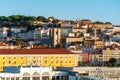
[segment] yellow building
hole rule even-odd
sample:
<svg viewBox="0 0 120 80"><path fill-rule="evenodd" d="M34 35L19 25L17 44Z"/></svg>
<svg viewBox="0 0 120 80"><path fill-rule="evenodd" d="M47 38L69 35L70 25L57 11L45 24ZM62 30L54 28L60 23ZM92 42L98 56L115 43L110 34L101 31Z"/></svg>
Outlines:
<svg viewBox="0 0 120 80"><path fill-rule="evenodd" d="M109 48L105 48L107 49L103 50L103 61L109 61L110 57L111 58L119 59L120 57L120 49L119 48L115 48L115 50L112 49L112 50Z"/></svg>
<svg viewBox="0 0 120 80"><path fill-rule="evenodd" d="M94 48L103 48L103 41L99 39L97 40L95 40L94 44Z"/></svg>
<svg viewBox="0 0 120 80"><path fill-rule="evenodd" d="M4 66L52 66L55 70L57 66L77 66L77 61L78 63L76 56L77 58L76 54L73 53L68 51L68 50L60 48L61 49L53 49L50 48L46 49L1 49L0 52L0 71L2 71Z"/></svg>
<svg viewBox="0 0 120 80"><path fill-rule="evenodd" d="M77 37L67 37L66 39L66 43L77 42L78 41L82 42L83 40L83 38Z"/></svg>
<svg viewBox="0 0 120 80"><path fill-rule="evenodd" d="M60 28L53 28L53 44L54 48L59 42L60 44Z"/></svg>

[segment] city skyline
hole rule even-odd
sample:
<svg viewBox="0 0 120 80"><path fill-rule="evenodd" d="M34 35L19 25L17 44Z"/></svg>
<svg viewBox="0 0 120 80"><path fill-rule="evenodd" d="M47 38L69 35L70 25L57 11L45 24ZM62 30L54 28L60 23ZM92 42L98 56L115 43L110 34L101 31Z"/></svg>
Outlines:
<svg viewBox="0 0 120 80"><path fill-rule="evenodd" d="M0 16L5 16L16 15L20 15L37 16L43 16L47 17L54 16L55 18L62 19L72 20L81 19L89 19L93 21L111 22L114 24L112 25L120 25L119 20L120 22L120 18L119 13L120 15L119 7L120 7L119 3L120 1L118 0L115 1L111 0L89 0L91 1L85 0L74 0L76 1L70 0L62 0L58 1L52 0L51 1L45 0L40 1L34 0L36 1L20 0L21 1L14 0L10 1L6 0L2 0L0 4Z"/></svg>

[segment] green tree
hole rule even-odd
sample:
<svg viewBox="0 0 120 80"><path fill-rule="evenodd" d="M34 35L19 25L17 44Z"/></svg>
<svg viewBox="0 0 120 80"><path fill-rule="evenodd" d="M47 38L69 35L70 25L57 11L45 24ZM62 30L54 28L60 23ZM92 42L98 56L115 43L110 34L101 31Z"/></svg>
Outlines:
<svg viewBox="0 0 120 80"><path fill-rule="evenodd" d="M116 59L114 58L110 58L109 61L109 63L113 63L111 64L116 63Z"/></svg>
<svg viewBox="0 0 120 80"><path fill-rule="evenodd" d="M7 21L3 21L2 24L2 26L7 26L8 24L8 22Z"/></svg>
<svg viewBox="0 0 120 80"><path fill-rule="evenodd" d="M11 18L11 21L14 22L20 21L20 19L18 15L13 15L8 17Z"/></svg>
<svg viewBox="0 0 120 80"><path fill-rule="evenodd" d="M29 16L29 20L34 21L38 19L34 16Z"/></svg>
<svg viewBox="0 0 120 80"><path fill-rule="evenodd" d="M44 16L38 16L37 19L39 21L45 22L48 21Z"/></svg>
<svg viewBox="0 0 120 80"><path fill-rule="evenodd" d="M110 22L105 22L105 24L113 24Z"/></svg>
<svg viewBox="0 0 120 80"><path fill-rule="evenodd" d="M1 22L6 20L7 18L4 16L0 16L0 20Z"/></svg>

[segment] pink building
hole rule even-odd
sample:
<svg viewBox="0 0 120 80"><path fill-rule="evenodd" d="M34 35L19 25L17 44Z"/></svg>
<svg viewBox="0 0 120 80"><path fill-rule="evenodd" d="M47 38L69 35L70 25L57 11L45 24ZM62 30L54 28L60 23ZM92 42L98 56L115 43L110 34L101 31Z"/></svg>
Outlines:
<svg viewBox="0 0 120 80"><path fill-rule="evenodd" d="M87 53L83 53L82 56L82 62L89 62L89 54Z"/></svg>

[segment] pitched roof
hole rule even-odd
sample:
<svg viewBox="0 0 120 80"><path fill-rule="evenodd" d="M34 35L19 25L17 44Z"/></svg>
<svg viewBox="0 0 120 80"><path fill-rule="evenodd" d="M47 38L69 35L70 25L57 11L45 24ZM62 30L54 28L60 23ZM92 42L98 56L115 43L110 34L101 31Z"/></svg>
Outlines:
<svg viewBox="0 0 120 80"><path fill-rule="evenodd" d="M3 54L76 54L74 53L73 53L65 49L61 48L45 48L43 49L0 49L0 55Z"/></svg>

